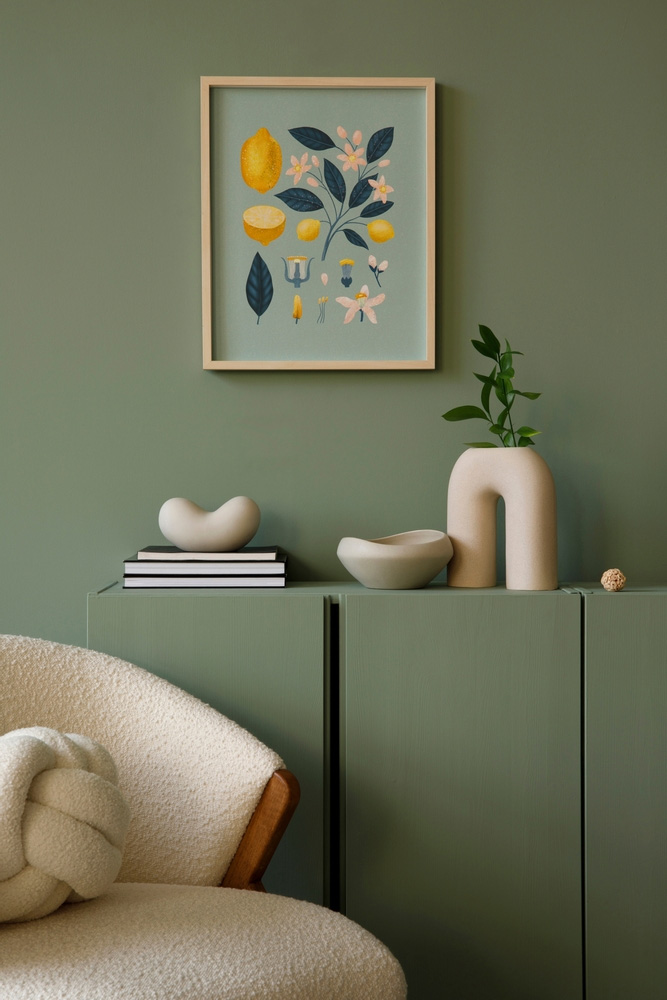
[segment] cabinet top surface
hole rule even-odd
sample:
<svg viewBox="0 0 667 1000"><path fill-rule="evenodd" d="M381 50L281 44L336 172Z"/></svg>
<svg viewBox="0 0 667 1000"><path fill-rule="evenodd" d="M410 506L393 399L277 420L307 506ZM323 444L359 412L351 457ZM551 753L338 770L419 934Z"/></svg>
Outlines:
<svg viewBox="0 0 667 1000"><path fill-rule="evenodd" d="M130 599L151 598L182 598L186 596L201 598L218 599L228 596L250 595L268 597L278 600L296 596L336 597L365 595L371 597L394 595L419 594L427 598L444 597L455 599L463 599L483 595L501 596L509 599L528 596L545 599L563 598L574 595L602 595L609 598L620 597L628 593L667 593L667 587L654 586L641 588L629 587L619 594L609 594L598 584L562 584L556 591L508 591L503 585L492 588L453 588L443 584L431 584L424 588L413 590L371 590L354 581L306 582L294 581L279 589L261 588L168 588L125 589L118 581L88 595L91 597L122 597Z"/></svg>

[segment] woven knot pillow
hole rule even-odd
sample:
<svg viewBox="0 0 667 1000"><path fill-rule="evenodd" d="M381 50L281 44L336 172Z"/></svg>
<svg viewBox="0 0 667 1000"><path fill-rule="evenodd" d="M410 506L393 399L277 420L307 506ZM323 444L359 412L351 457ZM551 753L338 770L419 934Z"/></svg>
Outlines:
<svg viewBox="0 0 667 1000"><path fill-rule="evenodd" d="M35 919L52 912L66 901L76 902L95 897L106 890L118 875L130 816L129 806L117 785L116 766L107 750L87 737L76 734L64 734L41 726L11 731L0 737L0 922Z"/></svg>

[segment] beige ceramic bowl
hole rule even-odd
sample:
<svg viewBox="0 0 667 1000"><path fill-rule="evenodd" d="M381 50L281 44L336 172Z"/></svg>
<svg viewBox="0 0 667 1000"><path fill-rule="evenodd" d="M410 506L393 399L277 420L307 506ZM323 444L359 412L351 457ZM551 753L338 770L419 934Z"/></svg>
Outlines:
<svg viewBox="0 0 667 1000"><path fill-rule="evenodd" d="M451 541L444 532L428 529L421 529L369 540L347 536L340 541L337 551L338 557L344 566L357 580L369 589L414 589L424 587L446 566L453 554Z"/></svg>

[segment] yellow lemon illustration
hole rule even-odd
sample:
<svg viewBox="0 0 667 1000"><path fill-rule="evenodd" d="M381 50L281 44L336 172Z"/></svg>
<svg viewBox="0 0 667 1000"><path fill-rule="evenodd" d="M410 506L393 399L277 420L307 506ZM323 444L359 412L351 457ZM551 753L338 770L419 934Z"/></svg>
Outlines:
<svg viewBox="0 0 667 1000"><path fill-rule="evenodd" d="M263 194L273 187L280 179L282 167L282 153L280 145L276 139L272 137L267 128L260 128L256 133L245 141L241 147L240 160L241 173L246 184Z"/></svg>
<svg viewBox="0 0 667 1000"><path fill-rule="evenodd" d="M308 218L298 223L296 230L298 238L303 241L313 241L319 236L320 230L320 221L316 219L312 219Z"/></svg>
<svg viewBox="0 0 667 1000"><path fill-rule="evenodd" d="M367 228L369 237L375 242L382 243L392 239L395 235L393 227L387 220L379 219L368 223Z"/></svg>
<svg viewBox="0 0 667 1000"><path fill-rule="evenodd" d="M246 234L251 238L266 246L281 235L285 228L286 216L281 210L274 206L258 205L247 209L243 214L243 223Z"/></svg>

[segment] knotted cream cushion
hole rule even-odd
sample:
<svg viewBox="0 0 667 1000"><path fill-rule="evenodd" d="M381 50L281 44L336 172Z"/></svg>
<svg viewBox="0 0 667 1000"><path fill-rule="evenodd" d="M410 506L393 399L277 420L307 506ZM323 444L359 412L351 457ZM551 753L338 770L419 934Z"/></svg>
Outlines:
<svg viewBox="0 0 667 1000"><path fill-rule="evenodd" d="M130 818L129 806L117 785L116 767L108 751L101 745L82 735L64 734L43 726L14 730L0 737L0 921L18 921L34 919L49 914L67 900L73 902L92 898L104 892L116 878L121 864L123 848Z"/></svg>

